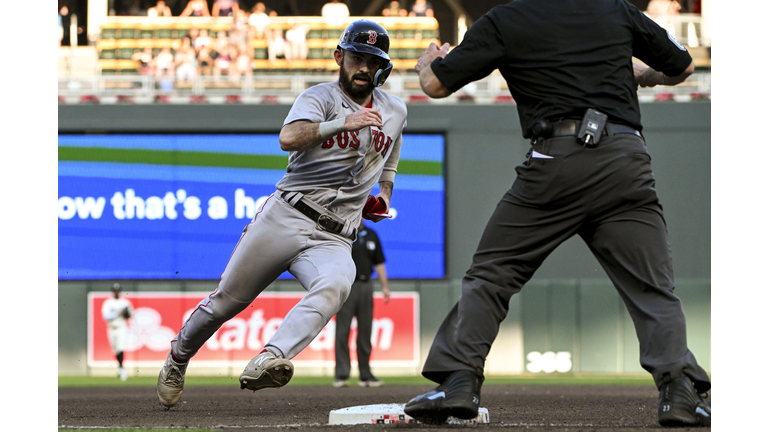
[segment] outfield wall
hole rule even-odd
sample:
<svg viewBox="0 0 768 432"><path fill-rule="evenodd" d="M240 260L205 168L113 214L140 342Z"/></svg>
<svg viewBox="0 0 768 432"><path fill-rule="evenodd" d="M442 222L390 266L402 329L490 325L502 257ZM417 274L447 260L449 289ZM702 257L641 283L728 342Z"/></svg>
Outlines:
<svg viewBox="0 0 768 432"><path fill-rule="evenodd" d="M587 373L642 373L638 363L638 347L629 315L600 267L578 237L565 243L551 255L520 295L513 297L509 314L487 362L488 373L505 374L522 373L544 361L565 363L568 356L571 371ZM433 281L393 280L392 290L420 293L421 355L422 362L437 327L459 296L461 276L467 268L486 221L499 199L514 181L514 167L523 160L528 144L522 137L514 105L467 105L411 104L409 110L407 133L444 133L446 140L446 279ZM689 323L689 345L704 368L711 372L710 339L710 217L711 104L706 102L643 104L644 133L652 157L658 192L666 213L678 288ZM290 107L281 105L64 105L59 107L59 131L63 133L276 133ZM102 374L106 372L86 366L86 298L89 291L107 291L113 281L59 281L59 374L64 375ZM214 290L217 281L121 281L126 292L201 292ZM293 281L278 281L269 291L293 291L302 289ZM384 370L379 373L418 373L414 370ZM317 368L304 373L328 374L333 371ZM232 365L232 373L239 373L240 365ZM138 371L155 375L156 369ZM397 185L392 199L397 200Z"/></svg>

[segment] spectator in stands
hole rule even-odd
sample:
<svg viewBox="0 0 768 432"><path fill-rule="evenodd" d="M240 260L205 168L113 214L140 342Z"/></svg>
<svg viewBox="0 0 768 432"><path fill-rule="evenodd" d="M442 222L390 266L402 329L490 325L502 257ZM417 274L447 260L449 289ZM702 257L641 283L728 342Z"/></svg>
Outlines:
<svg viewBox="0 0 768 432"><path fill-rule="evenodd" d="M252 76L252 58L244 51L244 47L240 46L241 47L232 47L233 57L232 67L230 71L230 79L235 80L242 76Z"/></svg>
<svg viewBox="0 0 768 432"><path fill-rule="evenodd" d="M310 29L308 25L304 24L299 24L293 23L290 29L285 32L285 56L288 61L297 60L304 60L307 58L309 50L306 37Z"/></svg>
<svg viewBox="0 0 768 432"><path fill-rule="evenodd" d="M180 15L182 17L192 16L196 17L207 16L211 16L208 7L206 0L189 0L185 8Z"/></svg>
<svg viewBox="0 0 768 432"><path fill-rule="evenodd" d="M211 75L213 70L214 60L211 55L210 49L206 46L199 49L197 57L197 74L202 76L206 76Z"/></svg>
<svg viewBox="0 0 768 432"><path fill-rule="evenodd" d="M651 16L667 15L671 15L678 14L681 7L679 3L675 0L650 0L646 8L646 13Z"/></svg>
<svg viewBox="0 0 768 432"><path fill-rule="evenodd" d="M217 37L213 46L213 50L214 50L218 53L229 54L230 39L225 31L222 30L217 33Z"/></svg>
<svg viewBox="0 0 768 432"><path fill-rule="evenodd" d="M133 0L129 5L125 11L125 15L132 16L147 16L147 9L144 8L144 6L140 0Z"/></svg>
<svg viewBox="0 0 768 432"><path fill-rule="evenodd" d="M192 26L189 30L186 36L189 36L191 45L194 49L195 45L195 41L196 39L199 35L199 29L196 27Z"/></svg>
<svg viewBox="0 0 768 432"><path fill-rule="evenodd" d="M396 0L391 0L388 7L382 10L382 15L385 16L397 17L398 16L404 17L408 15L408 11L405 9L400 7L400 2Z"/></svg>
<svg viewBox="0 0 768 432"><path fill-rule="evenodd" d="M239 9L233 19L233 24L230 31L230 43L233 45L248 45L248 38L249 26L248 21L249 19L248 14L244 9Z"/></svg>
<svg viewBox="0 0 768 432"><path fill-rule="evenodd" d="M174 56L171 52L170 47L163 47L156 57L152 60L153 64L153 68L156 76L172 76L175 71L174 62Z"/></svg>
<svg viewBox="0 0 768 432"><path fill-rule="evenodd" d="M139 70L140 74L149 75L153 75L153 55L151 47L145 47L142 51L137 50L132 56L132 60L140 62L140 68Z"/></svg>
<svg viewBox="0 0 768 432"><path fill-rule="evenodd" d="M66 4L59 9L58 14L58 36L59 46L61 46L64 39L65 34L69 33L65 27L65 21L69 22L68 16L69 12Z"/></svg>
<svg viewBox="0 0 768 432"><path fill-rule="evenodd" d="M251 34L251 38L256 39L267 39L265 32L270 22L270 17L264 2L257 2L254 6L248 19Z"/></svg>
<svg viewBox="0 0 768 432"><path fill-rule="evenodd" d="M279 57L285 57L285 41L282 29L278 28L270 29L268 28L266 31L267 44L268 52L268 61L273 62Z"/></svg>
<svg viewBox="0 0 768 432"><path fill-rule="evenodd" d="M197 65L196 64L196 53L191 43L191 39L189 36L185 36L182 40L182 45L176 51L174 58L174 62L176 69L176 76L179 82L187 82L192 80L196 74Z"/></svg>
<svg viewBox="0 0 768 432"><path fill-rule="evenodd" d="M240 9L239 6L238 1L234 0L216 0L213 6L211 11L211 15L215 17L233 16L234 17Z"/></svg>
<svg viewBox="0 0 768 432"><path fill-rule="evenodd" d="M216 80L223 74L229 74L230 69L232 65L233 58L230 49L231 47L227 46L225 50L218 51L214 59L213 74Z"/></svg>
<svg viewBox="0 0 768 432"><path fill-rule="evenodd" d="M324 4L321 10L321 17L336 19L349 17L349 10L347 5L337 0L332 0L328 3Z"/></svg>
<svg viewBox="0 0 768 432"><path fill-rule="evenodd" d="M198 36L194 39L194 46L198 53L201 49L209 47L212 41L211 40L206 29L201 29Z"/></svg>
<svg viewBox="0 0 768 432"><path fill-rule="evenodd" d="M434 17L434 11L432 7L431 3L425 0L415 0L414 4L413 4L409 13L409 17Z"/></svg>
<svg viewBox="0 0 768 432"><path fill-rule="evenodd" d="M155 7L150 7L147 11L147 17L171 17L172 15L171 9L166 4L165 0L157 0Z"/></svg>
<svg viewBox="0 0 768 432"><path fill-rule="evenodd" d="M651 17L656 23L667 31L673 37L675 37L675 28L673 16L679 14L681 7L679 3L675 0L651 0L648 4L645 13Z"/></svg>

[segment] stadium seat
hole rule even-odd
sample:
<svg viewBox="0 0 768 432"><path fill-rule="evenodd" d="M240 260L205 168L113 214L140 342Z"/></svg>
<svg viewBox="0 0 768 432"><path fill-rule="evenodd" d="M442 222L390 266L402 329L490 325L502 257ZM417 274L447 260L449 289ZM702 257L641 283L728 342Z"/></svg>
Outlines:
<svg viewBox="0 0 768 432"><path fill-rule="evenodd" d="M225 101L225 103L230 104L242 104L243 102L242 97L239 95L234 94L232 95L227 95Z"/></svg>

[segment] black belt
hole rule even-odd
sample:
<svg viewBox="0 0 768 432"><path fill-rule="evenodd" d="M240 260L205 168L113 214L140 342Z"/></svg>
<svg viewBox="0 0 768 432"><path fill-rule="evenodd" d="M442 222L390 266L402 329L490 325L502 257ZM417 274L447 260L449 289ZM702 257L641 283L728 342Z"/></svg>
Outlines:
<svg viewBox="0 0 768 432"><path fill-rule="evenodd" d="M581 124L581 120L564 119L552 123L552 137L571 136L576 136ZM635 129L631 127L615 123L609 123L606 123L605 130L609 135L626 134L631 134L640 137L642 137L641 133Z"/></svg>
<svg viewBox="0 0 768 432"><path fill-rule="evenodd" d="M293 207L323 228L323 229L332 233L341 235L344 228L344 222L336 220L327 214L321 214L304 202L304 198L303 197L295 203ZM284 191L281 196L286 201L288 201L287 196L294 192L290 191ZM354 229L351 237L354 241L356 237L356 229Z"/></svg>

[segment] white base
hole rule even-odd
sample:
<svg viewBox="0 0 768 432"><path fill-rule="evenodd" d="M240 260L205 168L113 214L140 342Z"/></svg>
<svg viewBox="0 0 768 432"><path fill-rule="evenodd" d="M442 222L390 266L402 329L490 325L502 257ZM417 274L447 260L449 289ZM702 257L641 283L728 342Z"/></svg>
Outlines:
<svg viewBox="0 0 768 432"><path fill-rule="evenodd" d="M377 404L373 405L355 406L331 411L329 417L329 425L377 424L420 423L404 413L404 408L405 404ZM480 407L478 411L478 416L474 419L466 420L450 417L447 420L447 424L489 423L488 409Z"/></svg>

